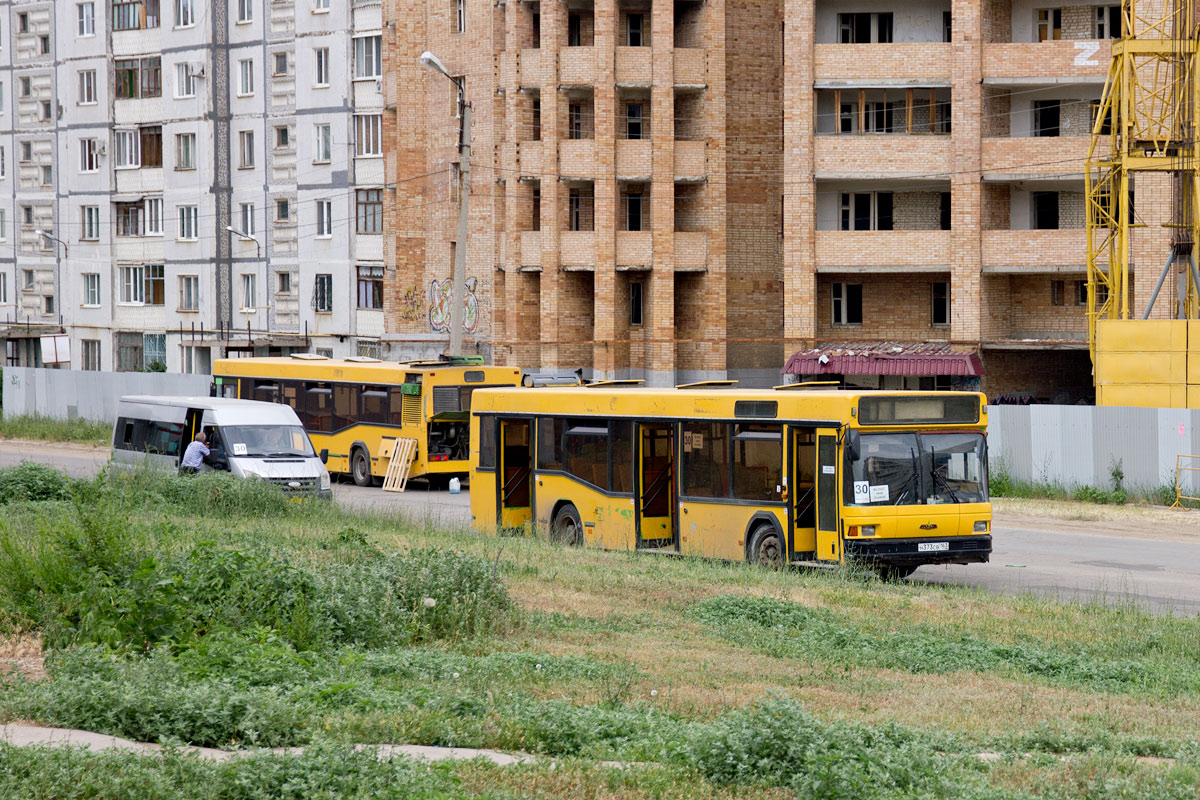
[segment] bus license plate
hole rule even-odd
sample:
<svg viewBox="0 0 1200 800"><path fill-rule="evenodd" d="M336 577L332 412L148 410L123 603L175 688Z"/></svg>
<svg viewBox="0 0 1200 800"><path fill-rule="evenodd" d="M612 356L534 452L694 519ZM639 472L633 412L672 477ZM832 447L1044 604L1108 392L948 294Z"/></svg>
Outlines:
<svg viewBox="0 0 1200 800"><path fill-rule="evenodd" d="M918 543L918 552L932 552L949 551L949 542L929 542L927 543Z"/></svg>

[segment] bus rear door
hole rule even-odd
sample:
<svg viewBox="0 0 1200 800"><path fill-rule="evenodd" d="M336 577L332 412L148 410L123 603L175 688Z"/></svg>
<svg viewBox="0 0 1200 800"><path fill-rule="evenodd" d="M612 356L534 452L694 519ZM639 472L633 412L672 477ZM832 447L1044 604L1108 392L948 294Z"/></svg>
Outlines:
<svg viewBox="0 0 1200 800"><path fill-rule="evenodd" d="M839 561L841 556L839 528L838 467L838 430L830 428L818 428L816 432L817 449L816 502L816 559L822 561Z"/></svg>

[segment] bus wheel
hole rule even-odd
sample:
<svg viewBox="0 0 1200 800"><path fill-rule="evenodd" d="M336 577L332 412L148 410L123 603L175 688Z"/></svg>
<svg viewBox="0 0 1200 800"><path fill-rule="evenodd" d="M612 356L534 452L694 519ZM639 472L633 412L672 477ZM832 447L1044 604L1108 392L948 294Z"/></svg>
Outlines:
<svg viewBox="0 0 1200 800"><path fill-rule="evenodd" d="M877 567L877 571L881 580L887 582L898 581L909 577L918 567L918 565L882 565Z"/></svg>
<svg viewBox="0 0 1200 800"><path fill-rule="evenodd" d="M567 504L561 508L555 517L552 527L552 538L555 542L571 546L579 546L583 544L583 530L579 514L573 505Z"/></svg>
<svg viewBox="0 0 1200 800"><path fill-rule="evenodd" d="M783 566L784 559L781 539L775 527L769 524L759 525L753 533L749 553L751 562L758 565L775 568Z"/></svg>
<svg viewBox="0 0 1200 800"><path fill-rule="evenodd" d="M373 486L370 462L366 452L361 448L357 448L353 453L351 459L351 471L352 477L356 485L361 486Z"/></svg>

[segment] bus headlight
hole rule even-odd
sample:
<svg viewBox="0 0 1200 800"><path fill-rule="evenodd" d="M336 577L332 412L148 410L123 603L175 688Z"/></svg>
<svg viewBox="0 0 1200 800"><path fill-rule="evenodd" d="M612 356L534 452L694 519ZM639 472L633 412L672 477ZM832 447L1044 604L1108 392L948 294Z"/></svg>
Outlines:
<svg viewBox="0 0 1200 800"><path fill-rule="evenodd" d="M331 479L329 474L326 472L320 476L320 481L319 485L321 490L325 490L330 489L331 483Z"/></svg>
<svg viewBox="0 0 1200 800"><path fill-rule="evenodd" d="M977 520L974 524L974 532L979 533L984 533L988 532L989 528L989 522L986 520Z"/></svg>
<svg viewBox="0 0 1200 800"><path fill-rule="evenodd" d="M876 525L868 525L866 526L861 526L860 530L862 536L874 536L876 532Z"/></svg>

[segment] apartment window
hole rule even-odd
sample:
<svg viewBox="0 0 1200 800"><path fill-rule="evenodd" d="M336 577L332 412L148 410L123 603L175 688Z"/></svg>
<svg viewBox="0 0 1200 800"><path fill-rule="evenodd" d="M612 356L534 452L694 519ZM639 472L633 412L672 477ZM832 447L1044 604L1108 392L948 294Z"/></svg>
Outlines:
<svg viewBox="0 0 1200 800"><path fill-rule="evenodd" d="M99 206L83 206L81 209L81 240L90 241L98 240L100 236L100 210Z"/></svg>
<svg viewBox="0 0 1200 800"><path fill-rule="evenodd" d="M889 192L868 192L866 193L841 193L840 208L840 231L893 230L893 194Z"/></svg>
<svg viewBox="0 0 1200 800"><path fill-rule="evenodd" d="M97 273L82 273L83 285L83 305L90 307L97 307L101 305L100 286L100 275Z"/></svg>
<svg viewBox="0 0 1200 800"><path fill-rule="evenodd" d="M541 205L540 182L531 190L531 210L530 231L540 231L541 227L540 223L541 217Z"/></svg>
<svg viewBox="0 0 1200 800"><path fill-rule="evenodd" d="M940 196L939 204L940 230L951 230L952 208L952 197L950 192L941 192Z"/></svg>
<svg viewBox="0 0 1200 800"><path fill-rule="evenodd" d="M324 13L330 11L330 0L313 0L313 9L314 13Z"/></svg>
<svg viewBox="0 0 1200 800"><path fill-rule="evenodd" d="M97 140L89 138L80 139L80 172L96 172L99 168L99 157Z"/></svg>
<svg viewBox="0 0 1200 800"><path fill-rule="evenodd" d="M182 134L176 134L176 154L175 169L180 170L190 170L195 169L196 165L195 161L196 153L196 133L184 133Z"/></svg>
<svg viewBox="0 0 1200 800"><path fill-rule="evenodd" d="M290 272L277 272L277 294L282 295L290 295L292 288L292 276Z"/></svg>
<svg viewBox="0 0 1200 800"><path fill-rule="evenodd" d="M1035 14L1035 29L1038 42L1042 42L1050 40L1058 40L1062 38L1062 9L1057 8L1053 9L1036 9Z"/></svg>
<svg viewBox="0 0 1200 800"><path fill-rule="evenodd" d="M238 96L250 96L254 94L253 60L249 59L244 59L239 61L239 81Z"/></svg>
<svg viewBox="0 0 1200 800"><path fill-rule="evenodd" d="M53 108L51 100L43 100L41 103L41 121L48 121L52 119L53 113Z"/></svg>
<svg viewBox="0 0 1200 800"><path fill-rule="evenodd" d="M144 204L141 200L131 202L118 202L114 204L114 209L116 221L116 236L121 237L141 237L145 234L144 217Z"/></svg>
<svg viewBox="0 0 1200 800"><path fill-rule="evenodd" d="M162 167L162 125L152 125L139 128L140 163L142 167Z"/></svg>
<svg viewBox="0 0 1200 800"><path fill-rule="evenodd" d="M114 147L115 167L119 169L139 167L141 163L140 156L140 133L136 130L115 130L114 135Z"/></svg>
<svg viewBox="0 0 1200 800"><path fill-rule="evenodd" d="M640 13L631 13L626 15L627 27L627 45L633 47L639 47L644 46L644 15Z"/></svg>
<svg viewBox="0 0 1200 800"><path fill-rule="evenodd" d="M838 13L839 37L840 42L844 44L889 43L893 42L893 12L884 13Z"/></svg>
<svg viewBox="0 0 1200 800"><path fill-rule="evenodd" d="M315 279L313 301L312 303L314 311L321 313L333 312L333 299L332 274L316 274Z"/></svg>
<svg viewBox="0 0 1200 800"><path fill-rule="evenodd" d="M534 141L541 141L541 106L540 99L536 99L532 101L532 134L531 139Z"/></svg>
<svg viewBox="0 0 1200 800"><path fill-rule="evenodd" d="M31 78L27 77L21 77L19 83L19 96L23 98L31 96L32 88Z"/></svg>
<svg viewBox="0 0 1200 800"><path fill-rule="evenodd" d="M286 222L290 220L290 201L286 198L281 198L276 200L276 222Z"/></svg>
<svg viewBox="0 0 1200 800"><path fill-rule="evenodd" d="M99 371L101 368L101 345L100 340L84 339L80 340L81 348L81 369L87 371Z"/></svg>
<svg viewBox="0 0 1200 800"><path fill-rule="evenodd" d="M639 140L643 138L643 105L640 103L630 103L626 105L626 129L627 138L631 140Z"/></svg>
<svg viewBox="0 0 1200 800"><path fill-rule="evenodd" d="M144 266L128 266L119 268L120 291L119 302L123 304L143 304L145 299L146 275Z"/></svg>
<svg viewBox="0 0 1200 800"><path fill-rule="evenodd" d="M146 235L159 236L163 234L163 202L162 198L147 198L145 201L145 229Z"/></svg>
<svg viewBox="0 0 1200 800"><path fill-rule="evenodd" d="M248 236L253 236L255 232L255 206L251 203L242 203L240 206L240 231Z"/></svg>
<svg viewBox="0 0 1200 800"><path fill-rule="evenodd" d="M314 50L315 69L314 70L314 86L329 86L329 50L326 48L318 48Z"/></svg>
<svg viewBox="0 0 1200 800"><path fill-rule="evenodd" d="M594 189L571 188L568 195L569 229L573 231L591 231L594 227Z"/></svg>
<svg viewBox="0 0 1200 800"><path fill-rule="evenodd" d="M249 23L253 21L253 0L238 0L237 9L237 23Z"/></svg>
<svg viewBox="0 0 1200 800"><path fill-rule="evenodd" d="M161 97L161 57L116 60L115 65L116 98L121 99L130 99L142 97Z"/></svg>
<svg viewBox="0 0 1200 800"><path fill-rule="evenodd" d="M144 356L142 368L149 371L156 365L166 366L166 334L157 334L145 333L143 337L143 350Z"/></svg>
<svg viewBox="0 0 1200 800"><path fill-rule="evenodd" d="M643 283L634 281L630 283L630 326L641 326L643 323Z"/></svg>
<svg viewBox="0 0 1200 800"><path fill-rule="evenodd" d="M461 33L465 32L465 0L452 0L454 7L452 33Z"/></svg>
<svg viewBox="0 0 1200 800"><path fill-rule="evenodd" d="M932 282L931 287L931 299L932 303L931 314L931 323L935 326L950 325L950 290L948 282Z"/></svg>
<svg viewBox="0 0 1200 800"><path fill-rule="evenodd" d="M379 78L382 74L381 36L371 36L354 38L354 56L355 78Z"/></svg>
<svg viewBox="0 0 1200 800"><path fill-rule="evenodd" d="M1059 228L1059 197L1058 192L1050 191L1031 192L1032 220L1032 228L1040 230L1053 230Z"/></svg>
<svg viewBox="0 0 1200 800"><path fill-rule="evenodd" d="M39 51L41 55L50 55L50 37L47 35L41 35L39 38Z"/></svg>
<svg viewBox="0 0 1200 800"><path fill-rule="evenodd" d="M380 266L359 266L357 270L358 278L357 282L358 308L365 309L383 309L383 276L384 268Z"/></svg>
<svg viewBox="0 0 1200 800"><path fill-rule="evenodd" d="M832 324L837 325L862 325L862 284L834 282L831 287L832 307Z"/></svg>
<svg viewBox="0 0 1200 800"><path fill-rule="evenodd" d="M1052 306L1060 307L1065 305L1065 282L1061 280L1051 280L1051 302Z"/></svg>
<svg viewBox="0 0 1200 800"><path fill-rule="evenodd" d="M32 142L28 141L22 141L20 144L21 149L20 160L23 164L32 161Z"/></svg>
<svg viewBox="0 0 1200 800"><path fill-rule="evenodd" d="M55 299L53 295L43 295L43 315L53 315L55 312Z"/></svg>
<svg viewBox="0 0 1200 800"><path fill-rule="evenodd" d="M1121 5L1101 6L1095 9L1095 38L1099 39L1112 38L1120 38L1122 34L1122 26Z"/></svg>
<svg viewBox="0 0 1200 800"><path fill-rule="evenodd" d="M360 157L382 155L382 114L363 114L356 116L356 155Z"/></svg>
<svg viewBox="0 0 1200 800"><path fill-rule="evenodd" d="M96 94L96 70L81 70L78 74L78 104L83 105L90 105L97 103Z"/></svg>
<svg viewBox="0 0 1200 800"><path fill-rule="evenodd" d="M253 131L241 131L239 134L239 147L240 153L239 168L246 169L253 168L255 163L254 152L254 135Z"/></svg>
<svg viewBox="0 0 1200 800"><path fill-rule="evenodd" d="M285 52L274 53L274 76L286 76L288 72L288 54Z"/></svg>
<svg viewBox="0 0 1200 800"><path fill-rule="evenodd" d="M1075 280L1075 304L1078 306L1086 306L1088 303L1088 284L1086 280Z"/></svg>
<svg viewBox="0 0 1200 800"><path fill-rule="evenodd" d="M195 25L195 17L194 0L175 0L175 27L189 27Z"/></svg>
<svg viewBox="0 0 1200 800"><path fill-rule="evenodd" d="M190 65L186 63L176 63L176 73L175 98L189 98L195 96L195 78L191 71Z"/></svg>
<svg viewBox="0 0 1200 800"><path fill-rule="evenodd" d="M533 11L531 15L531 47L536 49L540 47L540 3L532 3Z"/></svg>
<svg viewBox="0 0 1200 800"><path fill-rule="evenodd" d="M187 275L179 277L179 310L184 311L199 311L199 280L198 276L192 275Z"/></svg>
<svg viewBox="0 0 1200 800"><path fill-rule="evenodd" d="M0 145L0 180L6 178L7 172L6 148Z"/></svg>
<svg viewBox="0 0 1200 800"><path fill-rule="evenodd" d="M116 0L112 5L113 31L158 28L160 19L160 0Z"/></svg>
<svg viewBox="0 0 1200 800"><path fill-rule="evenodd" d="M53 169L52 165L41 165L41 186L50 186L53 181Z"/></svg>
<svg viewBox="0 0 1200 800"><path fill-rule="evenodd" d="M570 139L582 139L582 108L581 104L571 102L568 106L568 135Z"/></svg>
<svg viewBox="0 0 1200 800"><path fill-rule="evenodd" d="M643 218L644 196L640 191L625 194L624 199L626 223L625 230L630 231L643 231Z"/></svg>
<svg viewBox="0 0 1200 800"><path fill-rule="evenodd" d="M245 311L254 311L257 307L257 275L250 273L241 275L242 281L241 306L240 310Z"/></svg>
<svg viewBox="0 0 1200 800"><path fill-rule="evenodd" d="M95 29L95 7L93 2L77 3L77 35L80 37L89 37L94 35Z"/></svg>
<svg viewBox="0 0 1200 800"><path fill-rule="evenodd" d="M35 281L33 269L24 269L22 272L22 286L23 290L28 291L35 289Z"/></svg>
<svg viewBox="0 0 1200 800"><path fill-rule="evenodd" d="M948 43L952 42L952 11L942 11L943 42Z"/></svg>
<svg viewBox="0 0 1200 800"><path fill-rule="evenodd" d="M314 163L327 163L331 161L331 126L328 124L319 124L314 126L315 136L315 148Z"/></svg>
<svg viewBox="0 0 1200 800"><path fill-rule="evenodd" d="M177 238L181 240L193 241L198 239L198 206L192 205L182 205L177 207L178 219Z"/></svg>
<svg viewBox="0 0 1200 800"><path fill-rule="evenodd" d="M1055 137L1060 136L1061 100L1034 100L1033 105L1033 135L1039 137Z"/></svg>
<svg viewBox="0 0 1200 800"><path fill-rule="evenodd" d="M317 227L317 237L332 237L332 202L328 200L316 200Z"/></svg>
<svg viewBox="0 0 1200 800"><path fill-rule="evenodd" d="M285 150L290 147L290 128L287 126L279 126L275 128L275 149Z"/></svg>
<svg viewBox="0 0 1200 800"><path fill-rule="evenodd" d="M22 12L17 14L18 24L18 32L23 33L29 32L29 16L27 12Z"/></svg>
<svg viewBox="0 0 1200 800"><path fill-rule="evenodd" d="M381 189L360 189L356 191L357 213L357 232L361 234L382 234L382 224L383 210Z"/></svg>
<svg viewBox="0 0 1200 800"><path fill-rule="evenodd" d="M34 223L34 211L32 206L26 205L21 206L22 214L22 223L27 226L32 226Z"/></svg>
<svg viewBox="0 0 1200 800"><path fill-rule="evenodd" d="M8 240L8 233L6 211L5 209L0 209L0 243ZM0 300L1 303L6 301ZM2 274L0 274L0 278L2 278Z"/></svg>
<svg viewBox="0 0 1200 800"><path fill-rule="evenodd" d="M571 13L568 17L568 38L567 45L570 47L576 47L581 46L582 32L582 20L580 15L576 13Z"/></svg>
<svg viewBox="0 0 1200 800"><path fill-rule="evenodd" d="M1095 131L1099 121L1099 129L1098 133L1101 135L1111 135L1112 131L1112 116L1108 113L1104 113L1101 119L1102 107L1100 101L1095 101L1090 104L1090 110L1091 130Z"/></svg>

